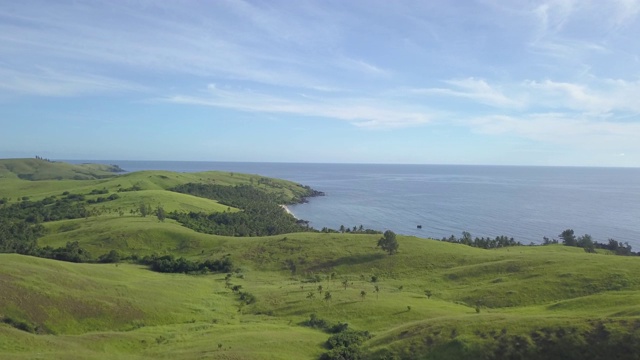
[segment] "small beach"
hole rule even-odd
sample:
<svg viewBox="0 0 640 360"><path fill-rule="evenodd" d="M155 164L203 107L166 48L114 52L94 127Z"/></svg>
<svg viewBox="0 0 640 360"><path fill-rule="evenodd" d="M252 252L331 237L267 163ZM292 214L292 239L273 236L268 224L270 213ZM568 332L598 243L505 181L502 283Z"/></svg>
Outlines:
<svg viewBox="0 0 640 360"><path fill-rule="evenodd" d="M286 205L280 205L286 212L294 217L294 218L298 219L294 213L292 212L291 211Z"/></svg>

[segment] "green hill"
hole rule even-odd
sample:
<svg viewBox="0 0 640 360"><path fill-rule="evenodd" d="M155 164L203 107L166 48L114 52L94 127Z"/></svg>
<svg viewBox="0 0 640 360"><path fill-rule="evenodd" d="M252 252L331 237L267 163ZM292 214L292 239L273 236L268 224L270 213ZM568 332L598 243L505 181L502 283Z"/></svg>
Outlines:
<svg viewBox="0 0 640 360"><path fill-rule="evenodd" d="M0 198L10 198L0 208L26 203L21 197L51 202L82 195L82 204L92 211L84 217L43 222L46 232L38 240L38 246L63 247L72 241L95 257L114 250L131 259L149 255L171 255L195 261L230 258L237 269L231 274L190 275L158 273L130 261L115 264L71 263L14 254L0 254L0 359L56 358L61 359L113 358L232 359L462 359L632 359L640 350L640 258L588 253L579 248L557 245L512 247L488 250L422 238L398 236L399 252L391 256L376 247L380 234L299 232L272 236L236 237L203 234L183 226L175 220L146 216L134 211L142 203L182 212L233 213L245 211L212 200L167 190L181 184L247 185L295 202L309 190L298 184L252 175L212 172L189 174L154 171L120 175L106 179L37 181L8 178L0 179ZM347 343L357 340L361 345L329 349L328 338ZM119 197L108 201L96 202L115 193Z"/></svg>
<svg viewBox="0 0 640 360"><path fill-rule="evenodd" d="M115 176L117 172L122 170L118 167L113 165L91 164L86 164L76 165L60 162L52 162L47 160L35 159L0 159L0 178L16 178L35 181L40 180L87 180L111 177Z"/></svg>

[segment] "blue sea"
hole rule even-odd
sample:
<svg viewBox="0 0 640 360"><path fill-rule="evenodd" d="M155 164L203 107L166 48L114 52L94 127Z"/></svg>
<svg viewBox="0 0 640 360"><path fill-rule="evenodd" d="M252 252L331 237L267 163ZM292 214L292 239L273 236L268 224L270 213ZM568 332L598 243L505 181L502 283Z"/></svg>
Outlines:
<svg viewBox="0 0 640 360"><path fill-rule="evenodd" d="M215 170L254 174L291 180L324 192L327 196L312 198L309 203L289 206L297 218L308 220L314 228L328 227L336 229L343 225L350 227L362 225L366 228L381 230L389 229L401 234L440 238L452 235L460 236L462 231L468 231L475 237L506 235L524 243L540 243L543 237L556 238L564 229L573 228L576 235L589 234L597 241L605 242L610 238L631 244L636 252L640 249L640 168L528 167L504 166L412 165L267 163L136 161L81 161L116 164L128 171L151 170L167 170L181 172L193 172Z"/></svg>

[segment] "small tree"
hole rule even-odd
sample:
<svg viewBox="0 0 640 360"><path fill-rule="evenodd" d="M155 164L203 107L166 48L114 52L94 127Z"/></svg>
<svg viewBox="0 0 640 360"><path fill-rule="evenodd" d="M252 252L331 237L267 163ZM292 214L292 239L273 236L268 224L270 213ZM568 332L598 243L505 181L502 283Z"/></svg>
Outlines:
<svg viewBox="0 0 640 360"><path fill-rule="evenodd" d="M362 300L363 302L367 294L366 291L362 290L360 294Z"/></svg>
<svg viewBox="0 0 640 360"><path fill-rule="evenodd" d="M374 291L376 294L376 299L380 298L379 297L379 292L380 290L378 285L375 285L374 287Z"/></svg>
<svg viewBox="0 0 640 360"><path fill-rule="evenodd" d="M342 285L343 285L345 290L346 290L348 285L348 281L349 280L345 279L342 281Z"/></svg>
<svg viewBox="0 0 640 360"><path fill-rule="evenodd" d="M143 202L142 201L139 205L138 209L140 214L143 217L145 217L149 214L147 205Z"/></svg>
<svg viewBox="0 0 640 360"><path fill-rule="evenodd" d="M425 295L426 295L429 300L432 295L433 294L432 291L427 289L426 291L425 289Z"/></svg>
<svg viewBox="0 0 640 360"><path fill-rule="evenodd" d="M328 302L329 301L332 299L332 296L330 292L328 291L326 291L324 295L324 300Z"/></svg>
<svg viewBox="0 0 640 360"><path fill-rule="evenodd" d="M158 206L156 209L156 215L159 221L164 222L164 221L166 218L166 213L163 207L159 205Z"/></svg>
<svg viewBox="0 0 640 360"><path fill-rule="evenodd" d="M387 230L383 235L378 241L377 246L382 248L385 251L392 255L397 252L399 245L396 239L396 235L393 231Z"/></svg>
<svg viewBox="0 0 640 360"><path fill-rule="evenodd" d="M577 242L576 237L574 233L574 230L570 229L565 229L559 236L562 240L564 245L567 246L577 246Z"/></svg>
<svg viewBox="0 0 640 360"><path fill-rule="evenodd" d="M585 234L577 239L577 244L578 246L583 248L585 252L591 253L595 253L595 245L593 241L591 236L589 234Z"/></svg>
<svg viewBox="0 0 640 360"><path fill-rule="evenodd" d="M320 285L317 287L317 291L320 293L322 293L323 289L323 287L324 286Z"/></svg>

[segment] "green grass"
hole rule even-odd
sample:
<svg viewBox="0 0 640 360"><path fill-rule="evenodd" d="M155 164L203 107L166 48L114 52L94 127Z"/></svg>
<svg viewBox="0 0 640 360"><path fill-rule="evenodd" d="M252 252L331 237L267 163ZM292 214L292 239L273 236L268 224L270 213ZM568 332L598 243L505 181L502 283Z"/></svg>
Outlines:
<svg viewBox="0 0 640 360"><path fill-rule="evenodd" d="M0 159L0 178L35 180L61 180L65 179L88 180L115 176L114 169L110 165L92 164L86 164L76 165L58 162L53 162L37 159Z"/></svg>
<svg viewBox="0 0 640 360"><path fill-rule="evenodd" d="M36 199L68 192L87 194L93 189L107 188L111 193L136 185L144 190L133 192L120 192L117 200L93 206L103 212L89 218L46 223L48 233L39 240L40 245L62 246L68 241L77 241L96 257L114 248L126 254L173 254L194 259L218 258L228 254L240 269L229 281L256 296L256 303L244 306L225 284L224 274L200 276L156 273L134 264L74 264L17 255L0 254L0 316L12 324L0 322L0 359L172 358L267 359L319 358L329 334L300 325L313 313L331 323L348 322L351 328L370 331L374 336L363 345L367 359L376 359L389 352L408 358L450 359L479 357L477 350L492 346L504 336L520 336L530 342L534 333L562 328L584 333L601 320L612 331L633 334L640 325L640 258L586 253L581 249L557 245L486 250L414 237L398 236L399 252L391 257L376 247L378 235L299 233L268 237L238 238L198 234L170 220L160 222L155 216L119 215L116 210L132 208L143 202L169 210L194 211L228 211L217 202L163 190L181 183L258 184L259 176L213 172L185 174L152 171L95 180L26 181L13 178L0 179L0 197L30 196ZM301 189L298 185L274 180L262 187L295 197ZM331 301L323 300L325 291L331 292ZM34 332L18 330L19 325Z"/></svg>
<svg viewBox="0 0 640 360"><path fill-rule="evenodd" d="M230 280L258 298L257 303L242 307L233 293L224 286L223 275L198 276L157 274L135 265L112 265L70 264L13 255L0 255L3 286L18 296L28 293L34 304L45 304L58 310L42 324L59 335L32 335L12 332L18 343L35 336L67 341L82 348L86 334L105 331L105 352L85 352L88 357L108 356L120 342L123 354L144 357L167 356L197 358L204 355L223 358L299 358L285 339L292 337L304 342L304 358L313 358L323 351L321 344L329 335L299 325L313 313L333 323L348 322L352 328L371 331L375 336L364 345L373 354L389 349L401 353L414 349L428 350L423 340L429 338L436 344L448 344L454 338L467 345L481 343L482 336L507 330L509 334L530 334L534 329L561 327L588 329L590 320L633 321L640 319L640 285L630 277L614 286L611 278L640 271L638 259L592 254L559 246L484 250L430 240L399 236L400 252L390 257L374 247L377 235L297 234L259 238L229 238L199 234L175 224L140 218L113 219L124 222L116 227L135 240L135 229L156 233L162 239L155 248L196 258L215 257L229 253L242 270ZM43 316L27 303L4 303L0 308L13 310L12 316L37 324ZM195 246L180 250L171 247L184 238L199 242ZM217 352L217 342L202 339L210 336L230 346L232 350ZM296 273L285 268L287 259L295 259ZM92 220L94 225L109 228L108 221ZM324 290L332 293L331 301L323 301ZM161 336L170 340L159 345L154 339ZM477 300L482 301L480 315L474 309ZM449 351L459 355L461 350L445 348L443 357ZM307 281L317 275L322 279L319 283ZM425 288L433 291L430 300L424 294ZM83 313L84 309L102 309L94 313ZM378 283L370 282L372 275L378 275ZM347 290L342 285L342 279L348 279ZM197 334L189 332L192 327L200 329ZM306 298L309 292L316 294L313 299ZM137 344L146 338L146 347ZM364 300L360 294L363 289L367 294ZM64 351L53 355L64 357ZM376 284L380 293L373 292Z"/></svg>

